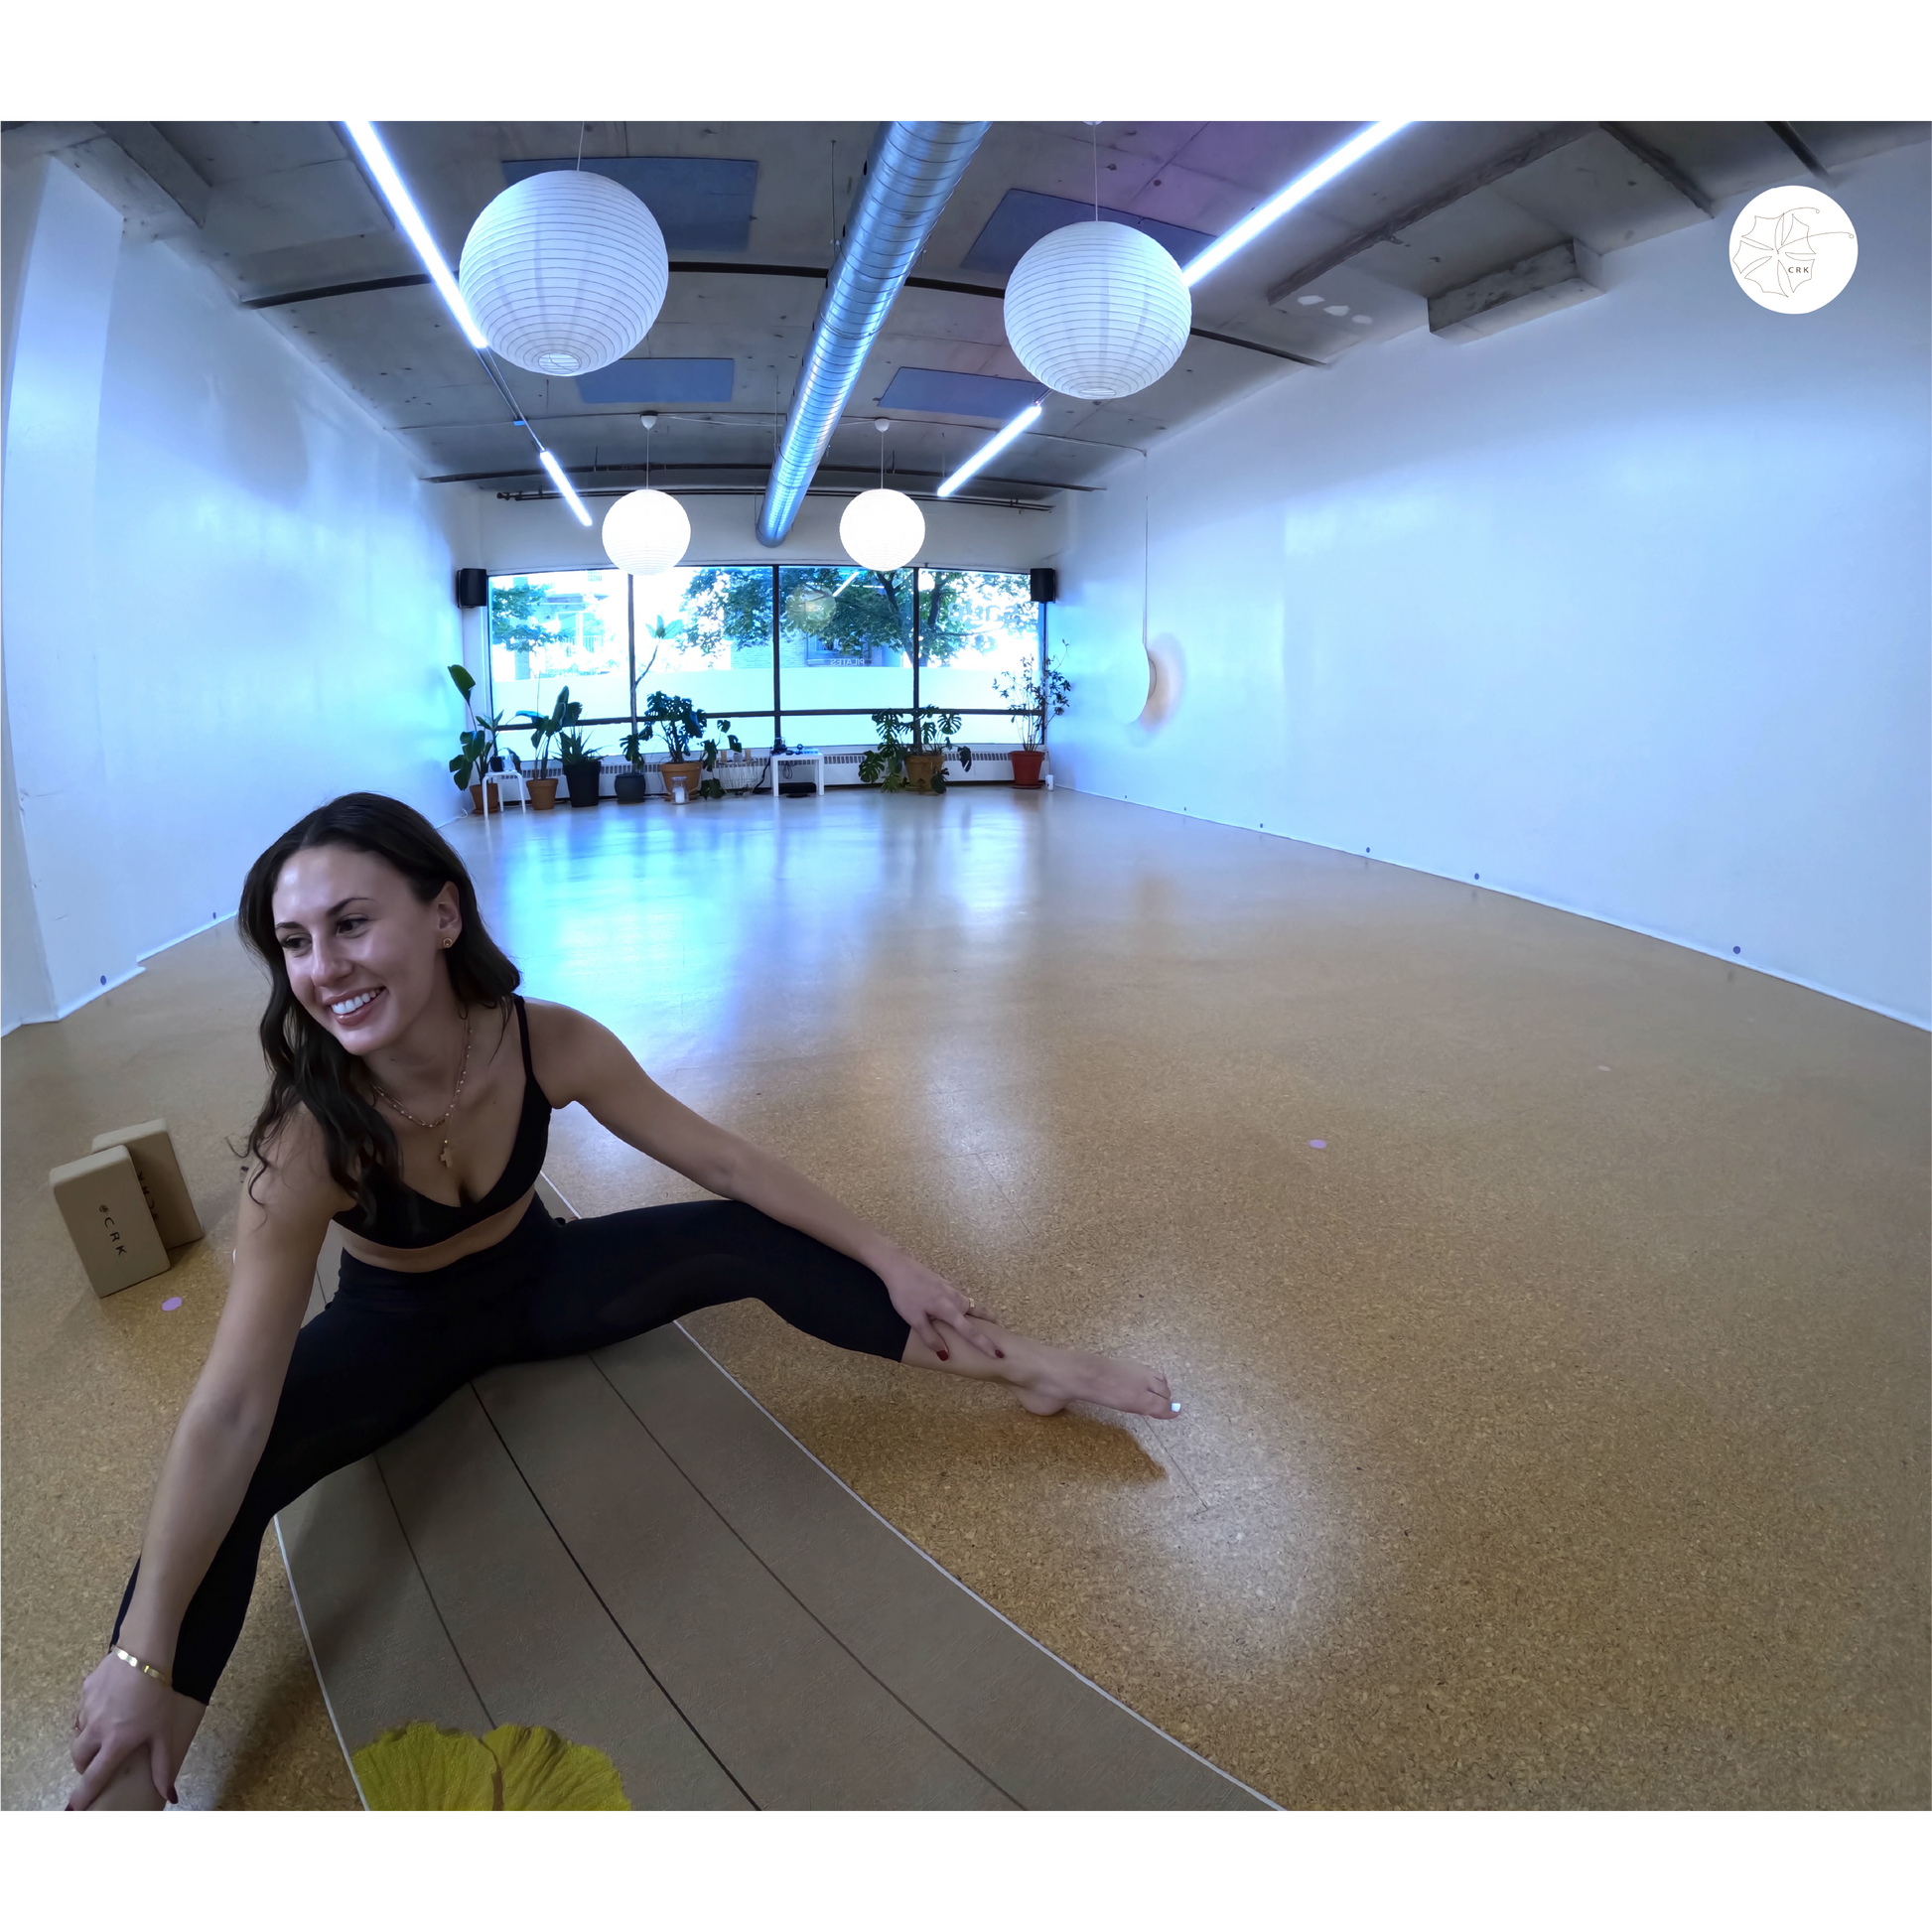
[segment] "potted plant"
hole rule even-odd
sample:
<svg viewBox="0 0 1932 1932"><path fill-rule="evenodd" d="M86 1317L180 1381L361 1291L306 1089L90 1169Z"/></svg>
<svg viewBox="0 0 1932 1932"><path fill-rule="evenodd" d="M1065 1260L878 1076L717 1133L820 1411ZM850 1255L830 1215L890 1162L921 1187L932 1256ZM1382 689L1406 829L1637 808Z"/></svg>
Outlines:
<svg viewBox="0 0 1932 1932"><path fill-rule="evenodd" d="M699 796L716 799L731 795L750 795L760 788L769 772L769 758L755 777L749 774L756 758L729 729L729 721L718 721L725 738L724 748L708 735L704 742L703 772L699 787ZM727 785L722 774L728 770L742 778L744 782Z"/></svg>
<svg viewBox="0 0 1932 1932"><path fill-rule="evenodd" d="M526 710L517 715L529 721L531 742L538 755L537 768L527 779L530 808L534 810L554 810L558 777L549 770L551 743L575 727L581 714L581 703L570 702L567 684L560 692L552 711L548 714Z"/></svg>
<svg viewBox="0 0 1932 1932"><path fill-rule="evenodd" d="M479 717L474 708L475 677L460 663L452 663L446 668L464 704L469 730L462 736L462 752L449 762L459 788L469 787L477 813L501 810L496 786L488 781L488 774L502 771L505 766L496 742L503 725L498 716Z"/></svg>
<svg viewBox="0 0 1932 1932"><path fill-rule="evenodd" d="M858 768L862 783L879 783L888 791L906 789L928 793L945 790L944 766L955 751L952 735L961 729L961 714L923 705L912 714L897 711L872 713L882 744L867 753ZM956 747L961 765L970 770L974 752L968 744Z"/></svg>
<svg viewBox="0 0 1932 1932"><path fill-rule="evenodd" d="M1034 658L1023 658L1019 675L1009 672L996 675L992 681L995 691L1011 701L1010 714L1020 726L1023 743L1011 753L1016 788L1041 788L1040 771L1045 758L1044 729L1047 717L1064 715L1071 691L1070 680L1048 665L1044 690L1034 675Z"/></svg>
<svg viewBox="0 0 1932 1932"><path fill-rule="evenodd" d="M620 741L620 751L628 759L631 769L617 776L613 783L619 803L638 803L645 799L647 787L642 749L645 734L634 722L632 730ZM661 616L645 627L645 634L657 641L649 657L631 679L631 709L634 720L636 686L653 666L664 641L682 634L684 626L681 621L668 623Z"/></svg>
<svg viewBox="0 0 1932 1932"><path fill-rule="evenodd" d="M448 761L458 789L469 789L476 813L501 811L496 783L487 777L491 741L489 735L480 728L462 733L459 754Z"/></svg>
<svg viewBox="0 0 1932 1932"><path fill-rule="evenodd" d="M617 800L622 804L642 802L646 794L646 781L642 755L643 734L640 726L620 739L619 749L629 762L631 769L617 775L614 784Z"/></svg>
<svg viewBox="0 0 1932 1932"><path fill-rule="evenodd" d="M568 730L558 736L559 760L572 807L595 806L599 800L602 771L600 748L590 747L582 731Z"/></svg>
<svg viewBox="0 0 1932 1932"><path fill-rule="evenodd" d="M658 691L650 694L635 737L639 746L661 728L670 756L659 765L667 797L674 797L677 784L683 782L687 798L697 795L704 761L690 757L694 742L699 741L710 719L687 698ZM719 730L729 732L732 721L720 719L715 722Z"/></svg>

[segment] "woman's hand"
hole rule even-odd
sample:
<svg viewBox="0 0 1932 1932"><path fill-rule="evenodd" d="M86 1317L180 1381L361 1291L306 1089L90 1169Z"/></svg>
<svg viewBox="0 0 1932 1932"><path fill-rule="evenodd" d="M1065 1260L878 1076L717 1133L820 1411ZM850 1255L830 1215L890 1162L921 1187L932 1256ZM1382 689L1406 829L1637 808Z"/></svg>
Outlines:
<svg viewBox="0 0 1932 1932"><path fill-rule="evenodd" d="M988 1322L996 1319L935 1272L907 1256L898 1256L875 1267L887 1287L895 1309L927 1346L942 1359L948 1359L947 1344L931 1323L941 1318L966 1340L991 1358L1004 1359L1004 1351L989 1337L968 1326L968 1315Z"/></svg>
<svg viewBox="0 0 1932 1932"><path fill-rule="evenodd" d="M179 1802L175 1780L194 1728L192 1720L185 1725L179 1707L193 1703L132 1667L109 1653L83 1683L75 1719L76 1733L71 1752L72 1764L83 1775L68 1800L67 1810L87 1810L131 1758L144 1759L156 1793L168 1802Z"/></svg>

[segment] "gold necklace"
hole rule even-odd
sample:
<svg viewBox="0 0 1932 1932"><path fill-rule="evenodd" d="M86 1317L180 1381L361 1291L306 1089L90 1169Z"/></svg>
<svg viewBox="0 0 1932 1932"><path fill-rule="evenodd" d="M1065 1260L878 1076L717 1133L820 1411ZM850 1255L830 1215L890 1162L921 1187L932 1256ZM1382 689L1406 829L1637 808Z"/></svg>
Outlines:
<svg viewBox="0 0 1932 1932"><path fill-rule="evenodd" d="M423 1121L404 1108L371 1077L371 1084L378 1098L384 1101L405 1119L420 1128L432 1131L443 1128L454 1113L466 1080L472 1045L472 1030L467 1008L463 1008L466 1033L465 1053L452 1099L443 1116L434 1121ZM447 1170L453 1166L449 1149L449 1139L446 1133L438 1159Z"/></svg>

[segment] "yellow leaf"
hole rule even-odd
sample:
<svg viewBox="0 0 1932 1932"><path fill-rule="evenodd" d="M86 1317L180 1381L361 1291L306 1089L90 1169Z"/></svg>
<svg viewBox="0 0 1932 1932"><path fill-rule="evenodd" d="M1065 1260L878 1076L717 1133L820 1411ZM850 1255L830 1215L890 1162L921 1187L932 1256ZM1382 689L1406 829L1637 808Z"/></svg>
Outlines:
<svg viewBox="0 0 1932 1932"><path fill-rule="evenodd" d="M501 1808L507 1810L630 1810L615 1765L605 1753L590 1746L574 1744L545 1728L503 1725L482 1739L500 1767Z"/></svg>
<svg viewBox="0 0 1932 1932"><path fill-rule="evenodd" d="M353 1767L370 1810L492 1810L501 1808L496 1758L476 1736L419 1722L384 1733L353 1754Z"/></svg>

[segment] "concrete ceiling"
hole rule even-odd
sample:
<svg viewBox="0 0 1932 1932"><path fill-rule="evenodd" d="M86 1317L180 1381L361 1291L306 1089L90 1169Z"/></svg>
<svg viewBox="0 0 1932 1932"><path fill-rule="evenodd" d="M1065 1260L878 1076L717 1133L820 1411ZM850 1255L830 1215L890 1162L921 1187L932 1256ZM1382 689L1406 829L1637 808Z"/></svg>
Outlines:
<svg viewBox="0 0 1932 1932"><path fill-rule="evenodd" d="M1414 124L1282 220L1194 290L1195 333L1173 370L1140 394L1099 405L1050 395L1037 432L1016 442L966 493L1017 500L1089 485L1110 461L1269 380L1319 380L1324 365L1492 298L1462 293L1576 242L1600 255L1709 218L1720 200L1809 175L1821 181L1860 156L1927 138L1926 123L1524 123ZM269 326L283 330L402 442L425 476L504 492L538 488L531 443L458 332L335 123L14 123L6 140L56 151L121 207L133 225L202 259ZM730 358L729 401L655 404L654 479L688 488L759 488L808 340L837 233L875 130L873 123L383 123L383 138L452 265L477 214L505 185L504 163L607 157L713 158L758 164L747 242L741 250L671 248L674 271L661 315L634 356ZM1026 379L1002 333L1001 273L982 267L1041 195L1100 205L1150 225L1218 234L1354 131L1358 123L1138 123L1065 124L994 123L879 339L819 476L826 486L861 487L879 459L873 417L893 417L888 456L907 488L926 489L980 443L1000 418L878 406L900 368ZM638 405L586 402L574 381L502 367L527 418L583 485L629 486L644 450ZM1484 327L1543 310L1503 303Z"/></svg>

